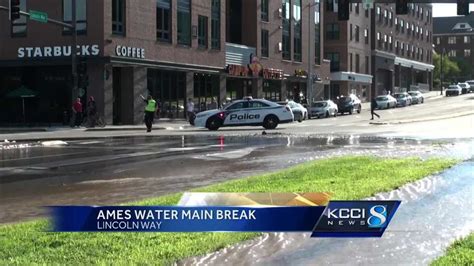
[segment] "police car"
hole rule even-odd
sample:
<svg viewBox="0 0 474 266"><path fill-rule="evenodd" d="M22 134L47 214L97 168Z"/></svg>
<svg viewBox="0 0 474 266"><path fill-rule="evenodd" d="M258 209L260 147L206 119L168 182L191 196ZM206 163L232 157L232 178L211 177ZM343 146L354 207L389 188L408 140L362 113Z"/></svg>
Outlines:
<svg viewBox="0 0 474 266"><path fill-rule="evenodd" d="M249 97L231 103L222 109L210 110L198 113L193 121L195 126L209 129L210 130L217 130L221 127L236 126L262 126L266 129L275 129L279 124L293 122L294 116L289 106L282 106L264 99L253 99Z"/></svg>

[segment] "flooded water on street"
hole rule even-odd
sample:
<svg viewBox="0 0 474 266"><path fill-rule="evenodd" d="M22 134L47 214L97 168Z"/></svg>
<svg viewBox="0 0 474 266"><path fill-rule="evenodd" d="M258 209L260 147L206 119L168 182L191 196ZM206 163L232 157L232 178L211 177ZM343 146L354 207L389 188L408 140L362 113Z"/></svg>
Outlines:
<svg viewBox="0 0 474 266"><path fill-rule="evenodd" d="M47 145L35 143L2 143L0 149L0 224L38 217L46 214L41 206L56 205L100 205L122 203L183 191L215 183L281 169L293 165L312 160L343 155L371 155L391 157L401 157L414 156L422 157L441 156L455 157L466 160L472 156L473 141L458 141L444 140L428 141L404 139L350 136L344 137L296 137L274 136L220 137L143 137L75 140L64 143L58 142Z"/></svg>
<svg viewBox="0 0 474 266"><path fill-rule="evenodd" d="M194 258L178 263L178 265L294 265L388 265L392 264L427 265L431 261L442 254L447 246L457 238L465 236L474 230L474 200L473 196L474 186L474 161L467 161L438 175L432 176L404 186L392 192L379 194L368 200L401 200L402 203L387 230L382 238L340 239L326 239L310 238L310 234L280 233L264 234L262 237L226 248L206 256Z"/></svg>

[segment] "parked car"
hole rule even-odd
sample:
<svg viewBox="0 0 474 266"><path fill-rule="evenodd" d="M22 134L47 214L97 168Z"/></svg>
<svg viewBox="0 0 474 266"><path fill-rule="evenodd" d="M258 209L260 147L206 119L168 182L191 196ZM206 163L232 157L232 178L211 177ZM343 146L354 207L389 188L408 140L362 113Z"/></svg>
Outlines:
<svg viewBox="0 0 474 266"><path fill-rule="evenodd" d="M470 86L470 90L469 88L470 92L474 92L474 80L469 80L464 83L468 83Z"/></svg>
<svg viewBox="0 0 474 266"><path fill-rule="evenodd" d="M346 113L352 114L355 110L358 113L362 112L361 111L361 103L360 99L356 96L352 94L348 96L344 96L339 99L337 103L338 108L338 112L342 114Z"/></svg>
<svg viewBox="0 0 474 266"><path fill-rule="evenodd" d="M445 90L446 96L450 96L455 95L457 96L462 94L462 88L458 85L455 84L451 85Z"/></svg>
<svg viewBox="0 0 474 266"><path fill-rule="evenodd" d="M376 97L377 107L377 109L384 109L395 108L397 105L397 100L393 97L390 95L381 95Z"/></svg>
<svg viewBox="0 0 474 266"><path fill-rule="evenodd" d="M397 102L397 106L401 106L403 107L411 105L412 98L408 93L404 92L402 93L398 93L394 94L394 98L396 98Z"/></svg>
<svg viewBox="0 0 474 266"><path fill-rule="evenodd" d="M308 113L307 109L300 104L290 100L291 101L286 101L278 102L279 105L288 105L291 109L294 115L294 121L302 122L304 120L308 117Z"/></svg>
<svg viewBox="0 0 474 266"><path fill-rule="evenodd" d="M412 98L412 104L420 104L424 103L424 95L419 91L409 91L408 93Z"/></svg>
<svg viewBox="0 0 474 266"><path fill-rule="evenodd" d="M462 94L466 94L470 92L471 88L470 88L471 86L467 83L458 83L458 84L462 89Z"/></svg>
<svg viewBox="0 0 474 266"><path fill-rule="evenodd" d="M311 116L311 117L315 117L319 118L324 117L328 118L328 117L332 116L336 117L338 113L338 108L336 104L332 101L330 100L327 100L323 101L319 101L312 103L309 111Z"/></svg>

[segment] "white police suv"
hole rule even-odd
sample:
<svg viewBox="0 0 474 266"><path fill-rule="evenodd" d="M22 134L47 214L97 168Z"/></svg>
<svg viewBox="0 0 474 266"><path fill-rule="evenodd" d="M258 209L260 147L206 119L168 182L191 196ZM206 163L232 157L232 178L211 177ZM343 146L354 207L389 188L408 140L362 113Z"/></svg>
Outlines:
<svg viewBox="0 0 474 266"><path fill-rule="evenodd" d="M198 113L194 120L194 126L199 127L207 128L210 130L217 130L221 127L236 126L262 126L266 129L274 129L281 123L286 123L293 122L294 116L289 106L282 106L276 103L262 99L253 99L249 97L231 103L222 109L210 110Z"/></svg>

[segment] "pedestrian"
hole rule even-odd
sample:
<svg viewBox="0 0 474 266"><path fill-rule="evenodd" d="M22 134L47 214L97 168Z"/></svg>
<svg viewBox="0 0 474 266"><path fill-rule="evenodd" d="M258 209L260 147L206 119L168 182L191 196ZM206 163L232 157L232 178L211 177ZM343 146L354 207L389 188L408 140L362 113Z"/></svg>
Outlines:
<svg viewBox="0 0 474 266"><path fill-rule="evenodd" d="M380 117L376 112L375 114L375 110L377 107L378 106L375 98L372 98L371 103L371 114L372 116L371 120L374 120L374 115L378 117L379 119Z"/></svg>
<svg viewBox="0 0 474 266"><path fill-rule="evenodd" d="M145 99L142 95L140 95L146 104L145 109L145 123L147 128L147 132L151 132L152 128L153 121L154 119L154 115L157 110L157 104L156 102L151 95L147 95L149 96Z"/></svg>
<svg viewBox="0 0 474 266"><path fill-rule="evenodd" d="M80 127L82 123L83 111L83 107L81 101L82 100L78 97L72 106L72 110L74 115L74 123L71 124L73 128L75 126Z"/></svg>
<svg viewBox="0 0 474 266"><path fill-rule="evenodd" d="M189 122L193 122L192 121L194 118L194 103L192 99L190 98L189 97L187 104L187 117Z"/></svg>
<svg viewBox="0 0 474 266"><path fill-rule="evenodd" d="M97 119L97 106L95 100L96 99L92 96L90 96L88 101L87 104L86 111L88 124L87 126L91 127L95 127Z"/></svg>
<svg viewBox="0 0 474 266"><path fill-rule="evenodd" d="M210 104L209 104L207 109L209 110L213 110L218 109L218 105L216 100L217 99L213 97Z"/></svg>

